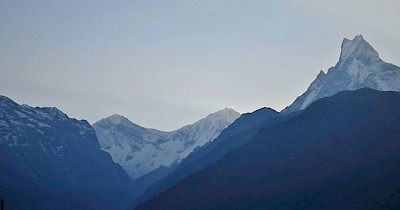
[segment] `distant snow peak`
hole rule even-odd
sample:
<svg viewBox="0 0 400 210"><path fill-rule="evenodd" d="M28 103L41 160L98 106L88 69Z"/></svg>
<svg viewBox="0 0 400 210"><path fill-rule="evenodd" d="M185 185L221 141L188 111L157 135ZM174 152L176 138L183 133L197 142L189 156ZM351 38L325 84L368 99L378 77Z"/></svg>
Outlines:
<svg viewBox="0 0 400 210"><path fill-rule="evenodd" d="M241 114L230 108L226 108L211 114L204 118L190 125L185 126L175 131L169 132L165 132L153 129L144 128L131 122L126 118L120 115L113 115L97 122L93 126L96 132L101 148L112 156L113 161L121 165L125 170L134 180L144 175L161 167L169 167L181 161L189 155L196 147L201 146L217 138L222 131L239 117Z"/></svg>
<svg viewBox="0 0 400 210"><path fill-rule="evenodd" d="M358 35L352 40L350 40L345 38L342 43L341 49L341 53L339 63L341 63L345 62L348 58L353 57L368 65L369 64L376 62L380 60L378 52L366 41L364 39L362 35Z"/></svg>
<svg viewBox="0 0 400 210"><path fill-rule="evenodd" d="M305 93L300 96L288 107L281 112L288 113L304 109L310 105L314 101L324 97L328 97L345 90L354 90L366 87L373 89L384 91L400 91L400 68L392 64L387 63L380 59L379 55L369 43L360 35L358 35L352 40L344 39L341 48L341 53L339 61L335 66L330 68L326 74L321 70L316 79L311 84Z"/></svg>
<svg viewBox="0 0 400 210"><path fill-rule="evenodd" d="M115 114L111 115L111 116L107 118L105 118L109 121L114 124L120 124L125 121L129 121L128 119L121 115Z"/></svg>
<svg viewBox="0 0 400 210"><path fill-rule="evenodd" d="M207 118L222 118L227 121L232 122L237 119L240 115L241 114L231 108L225 108L221 110L211 114L206 117Z"/></svg>

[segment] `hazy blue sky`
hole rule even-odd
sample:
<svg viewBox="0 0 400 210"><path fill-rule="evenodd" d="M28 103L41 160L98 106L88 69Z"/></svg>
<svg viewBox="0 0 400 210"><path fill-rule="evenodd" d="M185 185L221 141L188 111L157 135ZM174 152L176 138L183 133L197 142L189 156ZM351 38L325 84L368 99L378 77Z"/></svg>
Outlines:
<svg viewBox="0 0 400 210"><path fill-rule="evenodd" d="M18 102L36 106L56 106L70 116L80 119L88 119L91 123L115 113L123 114L137 124L164 130L172 130L195 121L210 113L229 106L240 112L249 112L264 106L269 106L279 111L289 104L308 87L320 70L326 70L338 62L341 40L361 34L380 54L385 61L400 65L400 0L340 0L332 1L310 0L254 1L242 0L59 0L0 0L0 94L8 96Z"/></svg>

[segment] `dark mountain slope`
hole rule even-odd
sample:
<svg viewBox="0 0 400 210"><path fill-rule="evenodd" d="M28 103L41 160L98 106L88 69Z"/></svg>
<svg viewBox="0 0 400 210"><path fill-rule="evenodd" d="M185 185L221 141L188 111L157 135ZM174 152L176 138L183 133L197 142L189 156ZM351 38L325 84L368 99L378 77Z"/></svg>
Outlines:
<svg viewBox="0 0 400 210"><path fill-rule="evenodd" d="M256 137L243 147L226 155L222 159L202 170L191 175L159 196L139 205L137 209L327 209L362 209L395 208L399 201L397 193L400 189L400 111L400 94L395 92L381 92L368 89L362 89L355 91L347 91L317 101L308 107L302 114L287 121L266 127L259 132Z"/></svg>
<svg viewBox="0 0 400 210"><path fill-rule="evenodd" d="M128 196L131 192L132 183L130 179L120 166L114 163L109 155L101 150L94 129L85 121L80 121L70 118L56 108L33 108L26 105L19 105L6 97L0 96L0 197L4 199L9 209L124 209L129 202Z"/></svg>
<svg viewBox="0 0 400 210"><path fill-rule="evenodd" d="M242 146L255 135L260 127L282 121L297 114L292 114L288 116L282 116L276 111L270 108L262 108L252 113L246 113L241 116L220 134L217 139L197 149L181 162L178 167L165 178L150 186L137 202L142 202L173 186L181 180L192 173L201 169L223 157L227 153Z"/></svg>

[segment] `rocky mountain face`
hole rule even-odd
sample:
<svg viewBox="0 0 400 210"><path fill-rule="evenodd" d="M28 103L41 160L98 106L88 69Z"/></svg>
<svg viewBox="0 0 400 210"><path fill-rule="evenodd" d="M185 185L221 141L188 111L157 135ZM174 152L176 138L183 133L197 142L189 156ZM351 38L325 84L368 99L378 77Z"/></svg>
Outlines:
<svg viewBox="0 0 400 210"><path fill-rule="evenodd" d="M129 177L121 167L113 162L109 154L101 150L94 130L86 121L80 121L70 118L59 110L55 108L34 108L27 105L20 105L6 97L0 95L0 194L9 209L123 209L131 202L127 194L131 193L132 183Z"/></svg>
<svg viewBox="0 0 400 210"><path fill-rule="evenodd" d="M222 131L239 117L239 113L231 109L226 108L210 115L192 124L171 132L164 132L153 129L144 128L131 122L123 116L114 115L99 121L93 125L99 140L99 143L102 149L110 154L115 162L122 166L132 179L138 179L144 175L161 168L172 168L179 163L185 158L197 147L199 147L217 138Z"/></svg>
<svg viewBox="0 0 400 210"><path fill-rule="evenodd" d="M139 205L136 209L396 209L400 207L398 200L400 187L400 165L400 92L385 92L364 88L354 91L345 91L332 96L317 100L298 115L279 123L265 126L244 146L229 153L216 162L197 172L193 173L177 184L159 195Z"/></svg>
<svg viewBox="0 0 400 210"><path fill-rule="evenodd" d="M288 107L281 112L288 113L304 109L314 101L323 97L331 96L341 91L348 90L354 90L366 87L383 91L400 91L400 68L392 64L384 62L379 56L379 55L369 43L360 35L358 35L352 40L344 39L341 48L341 54L338 62L335 66L330 68L325 74L322 70L318 75L317 78L313 81L305 93L300 96Z"/></svg>

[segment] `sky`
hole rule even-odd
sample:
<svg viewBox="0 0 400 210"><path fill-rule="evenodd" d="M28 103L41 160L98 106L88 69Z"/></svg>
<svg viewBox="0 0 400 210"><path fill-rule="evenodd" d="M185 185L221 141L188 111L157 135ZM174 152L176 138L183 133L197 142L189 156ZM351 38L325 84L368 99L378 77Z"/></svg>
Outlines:
<svg viewBox="0 0 400 210"><path fill-rule="evenodd" d="M337 63L343 38L352 39L360 33L379 52L382 59L400 66L400 0L339 0L333 1L311 0L283 0L279 1L261 0L101 0L0 0L0 95L5 95L21 104L56 107L72 118L85 119L92 123L113 114L124 115L134 123L147 127L170 131L192 123L227 106L242 113L251 112L262 107L270 107L279 111L289 105L306 90L321 69L325 71Z"/></svg>

